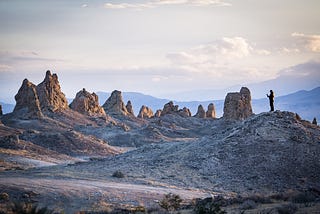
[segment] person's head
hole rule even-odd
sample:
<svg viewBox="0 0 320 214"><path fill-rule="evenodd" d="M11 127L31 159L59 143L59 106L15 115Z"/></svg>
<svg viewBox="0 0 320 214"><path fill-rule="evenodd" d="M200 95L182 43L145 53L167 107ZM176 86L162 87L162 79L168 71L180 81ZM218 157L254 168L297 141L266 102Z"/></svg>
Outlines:
<svg viewBox="0 0 320 214"><path fill-rule="evenodd" d="M273 93L273 90L270 90L270 93Z"/></svg>

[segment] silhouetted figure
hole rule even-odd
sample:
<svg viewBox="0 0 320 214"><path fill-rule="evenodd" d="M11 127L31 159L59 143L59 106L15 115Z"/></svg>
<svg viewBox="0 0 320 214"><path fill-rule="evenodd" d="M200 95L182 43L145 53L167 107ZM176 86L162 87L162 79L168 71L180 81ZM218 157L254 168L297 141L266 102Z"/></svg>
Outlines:
<svg viewBox="0 0 320 214"><path fill-rule="evenodd" d="M271 110L269 111L274 111L274 93L271 89L270 91L270 95L267 94L268 99L269 97L270 106Z"/></svg>
<svg viewBox="0 0 320 214"><path fill-rule="evenodd" d="M317 121L315 117L314 118L312 122L312 124L317 125Z"/></svg>

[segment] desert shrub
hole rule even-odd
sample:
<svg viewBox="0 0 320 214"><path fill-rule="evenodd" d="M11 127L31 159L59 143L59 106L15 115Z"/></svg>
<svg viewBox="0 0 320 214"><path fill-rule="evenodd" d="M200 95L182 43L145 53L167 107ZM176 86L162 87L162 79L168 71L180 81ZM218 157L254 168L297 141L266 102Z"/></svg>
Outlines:
<svg viewBox="0 0 320 214"><path fill-rule="evenodd" d="M297 203L306 203L315 202L317 198L316 197L313 193L308 191L309 192L303 192L293 196L291 199L292 202Z"/></svg>
<svg viewBox="0 0 320 214"><path fill-rule="evenodd" d="M118 170L114 172L112 176L113 177L120 178L124 178L125 177L124 173L123 173L119 170Z"/></svg>
<svg viewBox="0 0 320 214"><path fill-rule="evenodd" d="M223 214L227 213L225 211L221 209L221 205L226 202L225 201L224 198L220 196L218 196L214 198L206 198L202 200L197 201L194 210L194 212L198 214Z"/></svg>
<svg viewBox="0 0 320 214"><path fill-rule="evenodd" d="M179 208L180 208L182 200L179 195L174 194L170 193L168 195L167 193L164 197L159 203L160 206L168 211L173 211L178 209Z"/></svg>
<svg viewBox="0 0 320 214"><path fill-rule="evenodd" d="M8 193L4 192L0 194L0 200L3 201L8 201L9 199L10 198Z"/></svg>
<svg viewBox="0 0 320 214"><path fill-rule="evenodd" d="M292 214L296 212L298 208L297 207L295 204L290 203L288 204L287 204L277 208L278 213L281 214Z"/></svg>
<svg viewBox="0 0 320 214"><path fill-rule="evenodd" d="M18 214L51 214L55 212L51 210L45 207L43 208L39 208L35 205L31 203L28 203L14 202L14 205L12 209L13 213Z"/></svg>
<svg viewBox="0 0 320 214"><path fill-rule="evenodd" d="M251 200L247 200L245 201L240 205L240 209L244 210L253 209L257 207L257 205L255 201Z"/></svg>

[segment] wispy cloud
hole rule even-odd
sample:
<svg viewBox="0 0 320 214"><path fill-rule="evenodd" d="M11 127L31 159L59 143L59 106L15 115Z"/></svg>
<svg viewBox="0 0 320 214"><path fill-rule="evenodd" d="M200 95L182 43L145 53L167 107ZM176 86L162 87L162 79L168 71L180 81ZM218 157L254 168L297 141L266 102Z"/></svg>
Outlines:
<svg viewBox="0 0 320 214"><path fill-rule="evenodd" d="M155 8L160 6L169 5L181 5L202 6L231 6L231 3L224 2L220 0L155 0L153 1L148 1L144 3L121 3L117 4L111 3L106 3L105 2L104 7L108 9L135 9L139 10L151 8Z"/></svg>
<svg viewBox="0 0 320 214"><path fill-rule="evenodd" d="M245 80L250 80L268 76L273 74L266 73L262 66L255 63L255 59L271 55L271 51L254 48L247 40L241 37L235 37L229 38L225 37L208 44L198 46L184 51L168 54L167 57L173 66L191 72L204 74L220 78L228 79L229 78L234 78L234 74L237 74L237 78Z"/></svg>
<svg viewBox="0 0 320 214"><path fill-rule="evenodd" d="M302 33L298 33L296 32L291 34L292 37L297 38L298 43L300 43L305 48L310 51L315 52L320 52L320 35L307 35Z"/></svg>

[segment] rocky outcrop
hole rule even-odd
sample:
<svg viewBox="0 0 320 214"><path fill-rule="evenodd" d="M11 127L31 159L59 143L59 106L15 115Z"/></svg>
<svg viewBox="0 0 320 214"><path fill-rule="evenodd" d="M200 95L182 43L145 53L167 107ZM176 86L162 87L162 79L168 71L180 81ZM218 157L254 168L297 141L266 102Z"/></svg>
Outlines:
<svg viewBox="0 0 320 214"><path fill-rule="evenodd" d="M197 114L196 112L195 117L200 118L206 118L206 113L202 105L199 105L198 107Z"/></svg>
<svg viewBox="0 0 320 214"><path fill-rule="evenodd" d="M317 121L315 117L314 118L312 122L312 124L317 125Z"/></svg>
<svg viewBox="0 0 320 214"><path fill-rule="evenodd" d="M46 73L45 79L37 86L36 85L36 89L40 104L42 110L58 111L63 110L68 108L68 104L67 100L65 96L61 91L60 85L56 74L50 74L52 73L48 70Z"/></svg>
<svg viewBox="0 0 320 214"><path fill-rule="evenodd" d="M22 85L19 90L18 92L15 96L16 104L13 113L20 117L27 118L41 117L43 116L40 105L36 89L36 86L31 82L27 80L29 79L24 79Z"/></svg>
<svg viewBox="0 0 320 214"><path fill-rule="evenodd" d="M180 116L187 117L191 117L191 112L188 108L184 107L184 108L179 110L178 112Z"/></svg>
<svg viewBox="0 0 320 214"><path fill-rule="evenodd" d="M125 105L124 104L121 91L116 90L114 91L113 91L111 95L102 106L107 114L114 115L123 115L125 116L129 115L129 114Z"/></svg>
<svg viewBox="0 0 320 214"><path fill-rule="evenodd" d="M216 114L215 107L213 103L211 103L208 105L208 109L206 113L206 117L209 118L216 118Z"/></svg>
<svg viewBox="0 0 320 214"><path fill-rule="evenodd" d="M167 114L179 113L178 112L178 105L174 105L172 101L168 102L170 103L165 104L161 113L161 116L163 116Z"/></svg>
<svg viewBox="0 0 320 214"><path fill-rule="evenodd" d="M130 100L127 102L126 108L128 112L129 115L134 116L134 113L132 104Z"/></svg>
<svg viewBox="0 0 320 214"><path fill-rule="evenodd" d="M149 118L153 117L154 114L153 113L152 109L144 105L143 105L140 110L138 116L138 118Z"/></svg>
<svg viewBox="0 0 320 214"><path fill-rule="evenodd" d="M2 106L0 104L0 116L2 116L3 115Z"/></svg>
<svg viewBox="0 0 320 214"><path fill-rule="evenodd" d="M161 115L162 110L158 109L154 115L154 117L160 117Z"/></svg>
<svg viewBox="0 0 320 214"><path fill-rule="evenodd" d="M103 108L99 105L98 96L94 93L90 93L83 88L83 90L82 90L77 93L75 98L70 105L70 108L83 114L89 115L92 116L105 116L106 114Z"/></svg>
<svg viewBox="0 0 320 214"><path fill-rule="evenodd" d="M224 106L224 111L223 118L228 119L239 120L243 120L249 117L253 114L252 110L251 101L251 96L250 91L247 87L242 87L240 91L241 92L238 92L228 93L225 99Z"/></svg>

